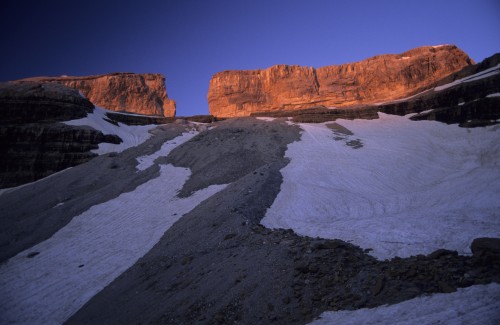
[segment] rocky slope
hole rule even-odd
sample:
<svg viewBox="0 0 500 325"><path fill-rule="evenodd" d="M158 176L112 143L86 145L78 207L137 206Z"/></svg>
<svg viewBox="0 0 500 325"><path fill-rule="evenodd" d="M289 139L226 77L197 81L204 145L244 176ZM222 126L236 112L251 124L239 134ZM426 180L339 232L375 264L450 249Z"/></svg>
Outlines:
<svg viewBox="0 0 500 325"><path fill-rule="evenodd" d="M409 96L427 89L434 83L455 72L474 63L463 51L451 44L441 46L427 46L418 48L399 54L379 55L360 62L317 68L283 65L277 65L264 70L225 71L216 74L211 78L208 96L210 113L217 117L226 117L247 116L252 113L309 108L320 105L328 107L341 107L387 101Z"/></svg>
<svg viewBox="0 0 500 325"><path fill-rule="evenodd" d="M121 139L112 135L105 135L101 132L86 126L80 127L66 125L58 122L84 117L94 109L93 103L82 97L76 90L57 84L44 84L32 82L28 82L20 84L8 83L0 84L0 154L2 158L0 162L0 187L11 187L40 179L60 170L83 163L97 155L89 151L96 148L100 142L120 143Z"/></svg>
<svg viewBox="0 0 500 325"><path fill-rule="evenodd" d="M171 117L175 116L176 108L175 100L168 98L165 85L165 79L163 75L159 74L114 73L101 75L80 77L65 76L57 77L39 77L23 79L17 82L32 81L58 83L80 90L90 101L96 105L110 110L149 115L158 115L166 117Z"/></svg>

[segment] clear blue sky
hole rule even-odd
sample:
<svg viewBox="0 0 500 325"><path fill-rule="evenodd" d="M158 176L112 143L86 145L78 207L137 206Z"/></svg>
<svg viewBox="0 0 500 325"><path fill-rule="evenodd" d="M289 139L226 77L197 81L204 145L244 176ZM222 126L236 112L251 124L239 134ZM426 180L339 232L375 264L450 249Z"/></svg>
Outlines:
<svg viewBox="0 0 500 325"><path fill-rule="evenodd" d="M423 45L456 44L478 62L500 50L500 0L365 0L286 0L190 0L138 1L3 0L0 9L0 82L33 76L80 75L102 74L112 72L161 73L165 75L168 95L177 101L178 115L208 114L206 98L210 77L221 70L266 68L276 64L296 64L316 67L358 61L378 54L398 53Z"/></svg>

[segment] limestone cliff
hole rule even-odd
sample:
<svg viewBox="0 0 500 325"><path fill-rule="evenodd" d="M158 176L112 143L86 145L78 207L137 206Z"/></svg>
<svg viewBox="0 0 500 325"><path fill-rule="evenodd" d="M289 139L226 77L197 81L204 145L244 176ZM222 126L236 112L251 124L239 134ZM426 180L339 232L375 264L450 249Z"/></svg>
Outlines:
<svg viewBox="0 0 500 325"><path fill-rule="evenodd" d="M38 77L19 80L18 82L30 81L59 83L80 90L93 104L110 110L149 115L158 115L168 117L175 117L176 105L174 100L168 98L165 85L165 78L160 74L113 73L101 75L80 77L65 76L57 77Z"/></svg>
<svg viewBox="0 0 500 325"><path fill-rule="evenodd" d="M223 71L214 75L211 79L208 94L209 112L216 117L226 117L247 116L252 113L310 108L320 105L328 107L341 107L387 101L410 96L426 89L439 80L475 62L465 53L453 45L419 47L400 54L380 55L355 63L317 68L283 65L277 65L264 70Z"/></svg>

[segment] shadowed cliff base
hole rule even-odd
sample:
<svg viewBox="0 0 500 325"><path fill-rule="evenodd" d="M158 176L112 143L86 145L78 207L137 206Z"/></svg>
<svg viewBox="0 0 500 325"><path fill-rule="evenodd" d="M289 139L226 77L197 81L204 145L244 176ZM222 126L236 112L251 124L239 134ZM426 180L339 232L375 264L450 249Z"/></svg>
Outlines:
<svg viewBox="0 0 500 325"><path fill-rule="evenodd" d="M224 120L224 118L217 118L211 115L178 116L174 117L168 117L145 115L134 114L114 113L109 112L106 114L112 123L122 123L128 125L142 125L155 124L178 123L184 123L191 122L202 123L206 123L206 124Z"/></svg>

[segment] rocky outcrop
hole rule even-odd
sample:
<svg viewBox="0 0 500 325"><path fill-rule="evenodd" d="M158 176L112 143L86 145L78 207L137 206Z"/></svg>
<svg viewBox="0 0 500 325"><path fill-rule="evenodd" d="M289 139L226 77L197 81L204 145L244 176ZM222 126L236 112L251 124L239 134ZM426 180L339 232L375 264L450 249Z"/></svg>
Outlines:
<svg viewBox="0 0 500 325"><path fill-rule="evenodd" d="M38 77L19 80L18 82L33 81L47 83L59 83L80 90L93 104L110 110L149 115L158 115L166 117L171 117L175 116L176 108L176 104L174 100L168 98L165 85L165 79L163 75L159 74L114 73L101 75L80 77L65 76L57 77Z"/></svg>
<svg viewBox="0 0 500 325"><path fill-rule="evenodd" d="M454 45L420 47L401 54L380 55L355 63L322 67L317 69L309 67L278 65L262 70L226 71L215 74L211 79L208 94L209 112L216 117L225 117L248 116L253 113L286 110L294 110L320 106L331 107L342 107L387 101L410 96L424 90L445 77L474 63L468 56Z"/></svg>
<svg viewBox="0 0 500 325"><path fill-rule="evenodd" d="M0 83L0 125L13 124L21 124L37 122L53 122L82 118L94 110L94 105L87 99L79 95L78 91L56 84L45 84L34 82L26 82L21 84L5 83Z"/></svg>
<svg viewBox="0 0 500 325"><path fill-rule="evenodd" d="M86 126L70 126L58 122L62 121L81 118L93 111L94 107L91 102L84 98L75 90L59 84L45 84L31 82L19 84L11 83L0 84L0 157L0 188L16 186L42 178L60 170L86 162L97 155L89 150L97 149L100 142L119 143L121 139L113 135L105 135L101 132Z"/></svg>
<svg viewBox="0 0 500 325"><path fill-rule="evenodd" d="M412 113L419 113L409 118L413 120L434 120L450 124L458 124L464 127L473 127L497 124L500 120L500 54L495 54L479 63L467 67L432 84L432 88L410 97L379 104L355 105L343 108L328 108L324 106L317 106L305 109L271 111L251 113L251 116L291 118L294 122L311 123L319 123L339 119L378 119L378 112L403 116Z"/></svg>
<svg viewBox="0 0 500 325"><path fill-rule="evenodd" d="M451 124L457 123L461 126L470 127L496 124L500 118L500 54L496 54L479 63L465 68L443 79L435 84L441 86L429 90L411 98L377 106L378 110L385 113L401 115L412 113L420 113L411 117L412 120L434 120Z"/></svg>
<svg viewBox="0 0 500 325"><path fill-rule="evenodd" d="M293 122L302 123L320 123L328 121L334 121L337 119L378 119L378 108L375 106L370 106L366 105L364 106L357 106L346 108L329 109L329 108L322 106L313 107L305 109L299 109L291 111L290 110L253 113L250 116L259 117L290 118Z"/></svg>

